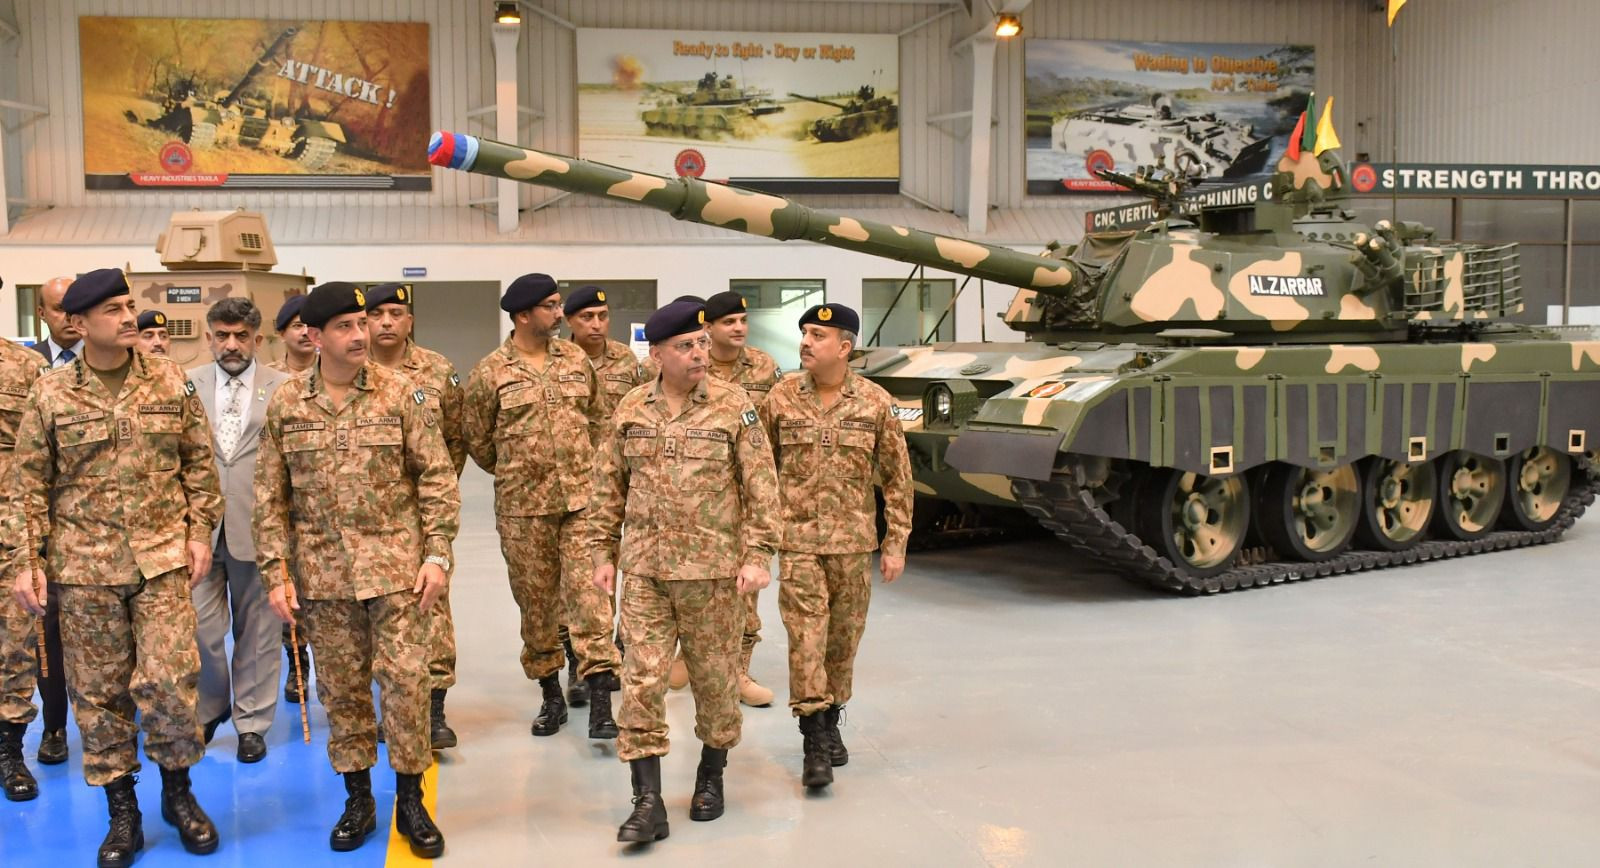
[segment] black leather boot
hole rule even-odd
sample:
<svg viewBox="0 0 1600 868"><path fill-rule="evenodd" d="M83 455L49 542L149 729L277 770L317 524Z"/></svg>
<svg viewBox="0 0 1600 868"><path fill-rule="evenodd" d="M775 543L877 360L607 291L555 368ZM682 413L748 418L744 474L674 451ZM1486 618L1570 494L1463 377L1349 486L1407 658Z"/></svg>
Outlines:
<svg viewBox="0 0 1600 868"><path fill-rule="evenodd" d="M534 736L548 736L556 734L562 725L568 722L567 705L562 695L559 679L559 673L554 673L539 680L543 697L542 707L532 724L531 731Z"/></svg>
<svg viewBox="0 0 1600 868"><path fill-rule="evenodd" d="M727 750L703 746L701 759L697 769L695 788L691 803L691 819L695 821L712 821L724 814L723 771L727 761Z"/></svg>
<svg viewBox="0 0 1600 868"><path fill-rule="evenodd" d="M421 858L434 859L442 854L445 844L444 839L422 802L421 774L396 773L396 829L408 839L412 853Z"/></svg>
<svg viewBox="0 0 1600 868"><path fill-rule="evenodd" d="M668 838L669 828L666 809L661 794L660 757L653 756L630 761L633 787L633 811L620 827L617 838L619 842L647 843Z"/></svg>
<svg viewBox="0 0 1600 868"><path fill-rule="evenodd" d="M330 846L332 850L341 852L354 850L362 846L367 836L377 830L375 801L371 789L370 768L343 773L347 797L345 808L330 835Z"/></svg>
<svg viewBox="0 0 1600 868"><path fill-rule="evenodd" d="M302 645L298 649L291 645L285 637L284 647L289 659L286 665L286 683L284 693L284 699L288 702L297 704L302 702L304 697L296 682L295 675L295 657L298 656L301 675L301 682L308 687L312 677L307 646Z"/></svg>
<svg viewBox="0 0 1600 868"><path fill-rule="evenodd" d="M457 736L447 722L444 707L447 690L442 688L436 688L431 691L430 704L430 733L431 749L438 750L456 747L458 742Z"/></svg>
<svg viewBox="0 0 1600 868"><path fill-rule="evenodd" d="M136 778L130 772L104 786L110 820L109 829L98 850L97 865L101 868L125 868L133 863L136 853L144 847L144 837L142 831L142 815L139 809L135 792Z"/></svg>
<svg viewBox="0 0 1600 868"><path fill-rule="evenodd" d="M590 695L591 688L586 679L580 679L578 675L578 666L579 662L571 643L570 638L562 640L568 663L568 683L567 702L573 708L582 707L588 703Z"/></svg>
<svg viewBox="0 0 1600 868"><path fill-rule="evenodd" d="M824 713L825 719L830 740L830 757L832 766L837 767L847 765L849 758L849 753L841 739L840 724L843 717L844 706L832 705Z"/></svg>
<svg viewBox="0 0 1600 868"><path fill-rule="evenodd" d="M162 818L177 829L184 848L191 853L206 854L214 852L218 847L219 839L215 826L198 804L192 793L188 768L172 769L161 768L162 787L161 808Z"/></svg>
<svg viewBox="0 0 1600 868"><path fill-rule="evenodd" d="M831 738L828 733L825 712L817 712L799 717L799 728L803 735L803 760L802 783L806 788L819 788L829 786L833 781L831 754Z"/></svg>
<svg viewBox="0 0 1600 868"><path fill-rule="evenodd" d="M12 801L30 801L38 796L37 782L23 760L22 745L26 724L7 722L0 725L0 784L4 789L6 799Z"/></svg>
<svg viewBox="0 0 1600 868"><path fill-rule="evenodd" d="M37 753L37 760L43 765L54 765L63 763L68 759L69 751L64 728L55 730L45 729Z"/></svg>
<svg viewBox="0 0 1600 868"><path fill-rule="evenodd" d="M597 673L587 678L591 702L589 713L589 738L594 739L615 739L618 735L619 730L612 713L612 698L606 684L610 673Z"/></svg>

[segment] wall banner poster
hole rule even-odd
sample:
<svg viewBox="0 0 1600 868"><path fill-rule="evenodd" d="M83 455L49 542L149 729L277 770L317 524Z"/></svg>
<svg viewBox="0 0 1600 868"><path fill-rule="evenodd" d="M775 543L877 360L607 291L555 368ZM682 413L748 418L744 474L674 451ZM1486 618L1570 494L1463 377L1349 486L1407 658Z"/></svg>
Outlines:
<svg viewBox="0 0 1600 868"><path fill-rule="evenodd" d="M704 177L773 191L897 192L899 171L898 38L891 34L770 33L579 29L577 35L579 157L621 167L664 175Z"/></svg>
<svg viewBox="0 0 1600 868"><path fill-rule="evenodd" d="M420 22L80 17L79 28L86 189L217 188L430 190L432 173L425 155L430 132L429 25Z"/></svg>
<svg viewBox="0 0 1600 868"><path fill-rule="evenodd" d="M1303 45L1157 43L1029 39L1025 44L1024 106L1027 193L1034 195L1118 191L1122 189L1092 176L1091 169L1111 169L1131 175L1140 167L1169 169L1200 181L1234 182L1272 172L1314 85L1314 48Z"/></svg>

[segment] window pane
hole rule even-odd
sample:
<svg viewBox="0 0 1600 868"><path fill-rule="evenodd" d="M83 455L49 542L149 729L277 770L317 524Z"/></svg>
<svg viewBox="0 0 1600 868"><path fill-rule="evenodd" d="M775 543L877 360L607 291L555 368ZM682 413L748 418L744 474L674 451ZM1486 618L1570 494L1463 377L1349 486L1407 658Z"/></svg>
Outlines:
<svg viewBox="0 0 1600 868"><path fill-rule="evenodd" d="M597 286L606 293L609 312L609 333L610 338L629 345L632 338L631 324L636 323L642 326L658 306L656 300L657 286L655 280L587 280L576 279L558 281L558 289L563 300L575 289L590 285Z"/></svg>
<svg viewBox="0 0 1600 868"><path fill-rule="evenodd" d="M738 279L730 281L730 288L746 298L749 324L748 344L768 352L784 371L799 369L798 342L798 319L808 307L825 302L825 281L810 279Z"/></svg>
<svg viewBox="0 0 1600 868"><path fill-rule="evenodd" d="M41 338L39 323L36 312L39 286L35 285L17 286L17 320L15 333L17 337L37 341Z"/></svg>
<svg viewBox="0 0 1600 868"><path fill-rule="evenodd" d="M1461 241L1533 241L1562 242L1565 236L1565 205L1563 201L1550 199L1462 199L1461 204Z"/></svg>
<svg viewBox="0 0 1600 868"><path fill-rule="evenodd" d="M904 346L922 343L934 329L955 291L955 281L950 279L914 280L907 283L903 278L863 279L863 333L860 337L863 346L867 346L875 331L882 325L875 346ZM952 341L954 337L954 314L944 318L934 339L938 341Z"/></svg>

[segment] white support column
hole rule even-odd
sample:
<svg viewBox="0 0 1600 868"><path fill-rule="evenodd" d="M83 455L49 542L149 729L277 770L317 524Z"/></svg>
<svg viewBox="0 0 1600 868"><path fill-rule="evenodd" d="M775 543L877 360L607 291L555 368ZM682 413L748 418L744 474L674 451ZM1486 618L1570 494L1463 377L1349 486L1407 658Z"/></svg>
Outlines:
<svg viewBox="0 0 1600 868"><path fill-rule="evenodd" d="M0 238L9 234L9 221L8 182L6 165L5 131L0 123Z"/></svg>
<svg viewBox="0 0 1600 868"><path fill-rule="evenodd" d="M986 232L990 179L994 78L996 44L992 38L977 38L968 45L972 58L972 104L968 139L969 151L967 206L967 232L974 234Z"/></svg>
<svg viewBox="0 0 1600 868"><path fill-rule="evenodd" d="M522 24L496 24L492 25L492 38L495 55L495 95L496 139L517 145L519 124L517 70L517 52ZM501 179L496 181L498 229L503 235L516 231L519 223L518 196L518 184L513 181Z"/></svg>

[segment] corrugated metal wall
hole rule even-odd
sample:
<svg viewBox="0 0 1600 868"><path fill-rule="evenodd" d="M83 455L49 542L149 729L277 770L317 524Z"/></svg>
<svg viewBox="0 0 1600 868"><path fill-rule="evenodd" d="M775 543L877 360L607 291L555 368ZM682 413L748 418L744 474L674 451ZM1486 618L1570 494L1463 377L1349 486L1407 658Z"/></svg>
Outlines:
<svg viewBox="0 0 1600 868"><path fill-rule="evenodd" d="M1349 155L1387 156L1390 85L1399 81L1402 161L1595 162L1600 116L1587 101L1600 78L1591 43L1600 26L1600 4L1592 0L1410 0L1398 29L1401 58L1398 74L1390 67L1388 35L1377 0L1035 0L1022 15L1027 37L1314 43L1318 50L1318 91L1338 95L1337 121ZM99 230L140 209L221 205L216 194L189 192L90 193L83 190L77 23L79 15L243 16L415 20L431 23L432 121L442 127L488 134L491 119L466 120L466 112L493 99L488 0L278 0L268 8L233 0L12 0L22 37L0 45L0 93L51 106L50 116L17 127L19 116L8 112L7 165L13 195L99 211L78 220L70 240L92 241ZM541 7L577 26L767 31L899 32L948 8L939 4L765 0L542 0ZM966 107L969 61L953 56L948 46L986 22L958 12L901 39L902 189L942 208L955 207L967 153L960 126L930 127L926 118ZM433 193L229 192L225 204L270 209L317 209L363 222L362 236L380 244L427 238L441 212L492 194L488 179L437 171ZM575 149L574 39L568 28L527 12L519 65L522 100L544 117L523 127L522 140L563 153ZM1085 200L1029 199L1023 195L1022 97L1023 41L1001 45L996 80L993 203L1002 207L1083 208ZM543 190L522 191L525 206L545 199ZM596 206L569 200L556 207Z"/></svg>

